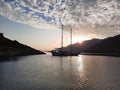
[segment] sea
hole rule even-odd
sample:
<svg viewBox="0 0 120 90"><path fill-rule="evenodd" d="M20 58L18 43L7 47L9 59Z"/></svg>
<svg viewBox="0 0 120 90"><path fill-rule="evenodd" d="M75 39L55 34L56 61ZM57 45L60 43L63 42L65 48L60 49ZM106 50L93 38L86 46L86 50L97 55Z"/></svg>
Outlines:
<svg viewBox="0 0 120 90"><path fill-rule="evenodd" d="M61 57L49 55L33 55L29 56L12 57L8 58L0 58L0 90L120 90L120 57L103 56L99 56L85 55Z"/></svg>

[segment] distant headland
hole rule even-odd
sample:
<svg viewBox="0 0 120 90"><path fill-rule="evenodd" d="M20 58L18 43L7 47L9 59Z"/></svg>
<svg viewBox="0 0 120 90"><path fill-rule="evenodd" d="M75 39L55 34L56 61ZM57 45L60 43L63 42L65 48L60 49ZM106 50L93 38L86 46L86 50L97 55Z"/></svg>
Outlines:
<svg viewBox="0 0 120 90"><path fill-rule="evenodd" d="M76 43L72 44L72 52L76 52L81 54L84 55L96 55L111 56L116 56L120 57L120 35L115 35L117 36L110 37L103 39L93 39L84 41L81 43ZM63 50L68 51L70 51L71 45L67 45L69 46L63 47ZM59 49L61 48L56 48Z"/></svg>
<svg viewBox="0 0 120 90"><path fill-rule="evenodd" d="M13 41L5 37L4 37L3 33L0 33L0 57L4 57L15 56L22 56L31 55L42 54L46 54L44 52L34 49L26 45L24 45L15 40Z"/></svg>

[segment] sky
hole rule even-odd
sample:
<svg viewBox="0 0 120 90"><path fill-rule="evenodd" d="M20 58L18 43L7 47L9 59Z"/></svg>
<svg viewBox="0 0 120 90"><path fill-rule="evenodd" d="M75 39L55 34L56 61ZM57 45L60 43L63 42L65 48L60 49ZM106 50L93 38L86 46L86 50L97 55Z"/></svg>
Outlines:
<svg viewBox="0 0 120 90"><path fill-rule="evenodd" d="M71 27L73 30L73 36L75 37L74 40L76 39L76 42L80 40L86 39L97 38L104 38L115 35L120 34L120 0L0 0L0 32L4 33L5 36L13 40L17 40L22 43L30 46L37 49L42 50L49 50L60 46L60 35L61 27L62 23L64 26L65 36L68 36L70 35L68 33ZM67 40L68 38L69 37L65 37L64 41L66 45L69 41Z"/></svg>

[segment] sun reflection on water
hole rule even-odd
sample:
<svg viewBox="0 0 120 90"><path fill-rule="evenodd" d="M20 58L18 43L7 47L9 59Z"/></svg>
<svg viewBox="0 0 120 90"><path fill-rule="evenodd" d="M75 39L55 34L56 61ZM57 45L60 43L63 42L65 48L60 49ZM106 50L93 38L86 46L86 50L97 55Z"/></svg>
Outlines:
<svg viewBox="0 0 120 90"><path fill-rule="evenodd" d="M84 61L83 57L80 55L78 58L79 67L78 65L79 78L80 78L82 83L84 83L84 85L88 85L87 80L88 82L88 79L85 72Z"/></svg>
<svg viewBox="0 0 120 90"><path fill-rule="evenodd" d="M78 71L79 69L80 73L83 73L84 72L83 68L84 70L83 65L83 60L82 56L79 56L78 59L79 64Z"/></svg>

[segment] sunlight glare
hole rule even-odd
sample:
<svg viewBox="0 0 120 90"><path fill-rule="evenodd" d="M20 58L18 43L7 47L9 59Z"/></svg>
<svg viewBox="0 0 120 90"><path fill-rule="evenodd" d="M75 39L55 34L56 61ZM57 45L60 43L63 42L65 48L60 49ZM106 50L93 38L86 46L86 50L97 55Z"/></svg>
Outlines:
<svg viewBox="0 0 120 90"><path fill-rule="evenodd" d="M84 37L74 37L72 41L72 43L77 43L77 42L81 43L86 40L88 39Z"/></svg>

